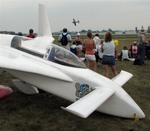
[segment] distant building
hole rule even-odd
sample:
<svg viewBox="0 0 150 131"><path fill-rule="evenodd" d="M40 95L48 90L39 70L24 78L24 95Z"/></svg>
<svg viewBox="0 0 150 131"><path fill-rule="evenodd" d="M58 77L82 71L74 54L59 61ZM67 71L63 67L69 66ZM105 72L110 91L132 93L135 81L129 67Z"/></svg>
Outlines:
<svg viewBox="0 0 150 131"><path fill-rule="evenodd" d="M117 35L119 35L123 34L123 31L115 31L116 36Z"/></svg>
<svg viewBox="0 0 150 131"><path fill-rule="evenodd" d="M124 34L136 34L136 31L134 30L129 30L124 32L126 33Z"/></svg>

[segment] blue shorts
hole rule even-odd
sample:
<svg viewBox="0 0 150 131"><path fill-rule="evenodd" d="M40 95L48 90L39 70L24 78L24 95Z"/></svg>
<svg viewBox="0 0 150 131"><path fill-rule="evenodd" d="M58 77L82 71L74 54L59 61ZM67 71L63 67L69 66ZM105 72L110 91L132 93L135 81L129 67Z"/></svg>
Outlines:
<svg viewBox="0 0 150 131"><path fill-rule="evenodd" d="M112 56L103 55L102 62L103 65L111 65L111 66L115 65L115 58L116 57Z"/></svg>

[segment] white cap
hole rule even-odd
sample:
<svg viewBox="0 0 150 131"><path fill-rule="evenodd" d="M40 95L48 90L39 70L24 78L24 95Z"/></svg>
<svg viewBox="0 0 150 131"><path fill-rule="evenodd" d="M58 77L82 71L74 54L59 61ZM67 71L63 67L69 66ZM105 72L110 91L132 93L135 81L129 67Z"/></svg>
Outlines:
<svg viewBox="0 0 150 131"><path fill-rule="evenodd" d="M80 33L78 31L77 36L80 36Z"/></svg>

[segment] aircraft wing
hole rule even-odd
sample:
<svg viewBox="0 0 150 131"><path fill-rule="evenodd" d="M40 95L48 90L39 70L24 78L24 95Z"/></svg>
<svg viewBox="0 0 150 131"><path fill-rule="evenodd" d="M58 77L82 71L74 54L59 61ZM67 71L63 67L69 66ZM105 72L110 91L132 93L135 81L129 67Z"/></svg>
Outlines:
<svg viewBox="0 0 150 131"><path fill-rule="evenodd" d="M111 89L104 87L99 87L101 88L97 88L90 93L80 99L74 103L67 107L65 108L63 107L61 108L67 111L83 118L86 118L93 112L101 105L110 97L114 94L115 91Z"/></svg>
<svg viewBox="0 0 150 131"><path fill-rule="evenodd" d="M0 67L4 69L11 70L17 70L19 71L33 73L41 75L50 77L55 79L59 79L65 81L72 82L72 79L67 75L58 69L55 69L57 68L51 66L47 63L42 60L44 59L38 59L26 56L25 55L14 51L9 49L3 49L5 50L4 53L2 49L0 49Z"/></svg>
<svg viewBox="0 0 150 131"><path fill-rule="evenodd" d="M131 78L132 78L133 75L130 73L122 70L118 75L113 78L112 77L112 81L113 81L119 85L122 86Z"/></svg>
<svg viewBox="0 0 150 131"><path fill-rule="evenodd" d="M22 48L29 50L33 52L36 52L41 54L45 54L47 47L49 47L53 41L54 40L53 37L50 37L44 36L42 37L37 37L31 40L27 41L22 41L21 45L21 49Z"/></svg>

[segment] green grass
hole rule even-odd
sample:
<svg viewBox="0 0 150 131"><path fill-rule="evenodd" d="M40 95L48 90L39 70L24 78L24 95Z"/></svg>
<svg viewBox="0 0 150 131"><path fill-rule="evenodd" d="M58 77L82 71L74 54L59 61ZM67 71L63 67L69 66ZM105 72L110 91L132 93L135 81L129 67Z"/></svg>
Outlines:
<svg viewBox="0 0 150 131"><path fill-rule="evenodd" d="M127 61L122 62L118 61L117 66L118 72L121 70L125 70L132 73L135 76L131 80L124 85L124 89L128 92L146 114L146 118L142 120L135 122L134 120L121 118L103 114L99 112L95 112L86 119L82 119L67 112L62 110L60 107L63 106L67 106L72 103L47 93L43 92L41 94L29 96L30 95L25 95L17 91L10 96L0 101L0 131L48 131L52 130L59 131L57 130L64 131L128 131L129 128L135 128L135 131L149 131L150 129L150 89L150 80L149 82L150 74L150 61L147 60L145 65L141 66L136 66L131 63L133 62ZM1 84L7 84L12 86L11 81L12 77L6 72L0 75L0 80ZM102 67L100 64L98 67L98 72L102 74Z"/></svg>

